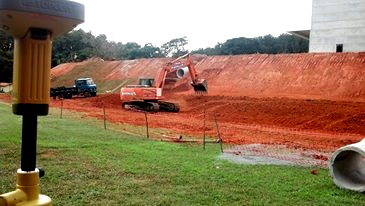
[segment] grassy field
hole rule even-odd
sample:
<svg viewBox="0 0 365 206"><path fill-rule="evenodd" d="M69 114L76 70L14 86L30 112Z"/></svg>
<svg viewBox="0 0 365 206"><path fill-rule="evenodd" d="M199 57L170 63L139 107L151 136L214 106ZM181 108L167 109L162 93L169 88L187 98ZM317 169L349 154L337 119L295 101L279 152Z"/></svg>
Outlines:
<svg viewBox="0 0 365 206"><path fill-rule="evenodd" d="M220 153L219 145L208 145L207 151L202 151L201 145L185 145L147 140L142 137L134 136L116 131L104 130L101 123L96 120L84 119L69 116L60 120L56 111L52 111L48 117L39 117L38 136L38 165L46 168L46 176L41 179L42 187L42 193L51 197L55 205L296 205L365 205L365 195L338 189L333 183L326 170L319 169L319 175L312 175L309 168L282 166L258 166L238 165L217 159ZM15 186L15 172L20 164L20 149L21 117L12 114L10 105L0 103L0 193L12 191Z"/></svg>

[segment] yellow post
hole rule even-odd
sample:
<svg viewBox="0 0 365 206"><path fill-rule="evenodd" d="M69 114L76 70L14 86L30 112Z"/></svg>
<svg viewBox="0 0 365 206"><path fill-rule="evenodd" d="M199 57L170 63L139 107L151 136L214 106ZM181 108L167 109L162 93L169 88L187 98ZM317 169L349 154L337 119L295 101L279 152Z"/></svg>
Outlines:
<svg viewBox="0 0 365 206"><path fill-rule="evenodd" d="M52 205L51 199L47 196L40 194L40 185L39 170L37 169L31 172L25 172L18 168L17 175L17 182L15 191L0 195L0 206L48 206Z"/></svg>
<svg viewBox="0 0 365 206"><path fill-rule="evenodd" d="M48 107L50 99L50 79L51 57L52 48L51 33L47 31L41 30L30 29L24 38L15 38L13 81L14 85L13 92L13 110L14 114L23 115L29 113L33 113L37 115L48 115ZM38 33L43 33L42 36L34 37Z"/></svg>
<svg viewBox="0 0 365 206"><path fill-rule="evenodd" d="M47 206L53 204L49 197L40 194L40 172L36 167L37 135L37 117L48 114L50 95L50 79L52 39L62 34L71 30L84 21L84 6L78 3L66 0L59 0L49 1L43 0L35 1L31 0L27 1L21 0L0 0L0 27L4 29L15 38L14 59L13 90L13 112L14 114L23 116L22 132L21 167L17 172L17 182L15 191L0 195L0 206Z"/></svg>
<svg viewBox="0 0 365 206"><path fill-rule="evenodd" d="M40 194L40 182L39 171L36 167L36 133L30 131L36 131L37 115L47 115L50 97L49 93L50 87L51 49L52 48L51 33L45 30L30 29L27 33L24 38L15 38L13 82L14 83L13 104L13 113L19 115L23 115L22 153L21 162L22 168L17 170L17 181L16 190L12 192L0 195L0 206L47 206L52 204L51 198ZM32 128L31 122L27 121L29 116L33 116L33 124L36 128Z"/></svg>
<svg viewBox="0 0 365 206"><path fill-rule="evenodd" d="M51 34L49 33L45 35L45 39L31 39L32 32L28 32L25 38L20 39L16 38L15 40L14 57L14 78L13 76L14 84L14 104L49 104L50 96L49 92L50 84L51 53L52 49Z"/></svg>

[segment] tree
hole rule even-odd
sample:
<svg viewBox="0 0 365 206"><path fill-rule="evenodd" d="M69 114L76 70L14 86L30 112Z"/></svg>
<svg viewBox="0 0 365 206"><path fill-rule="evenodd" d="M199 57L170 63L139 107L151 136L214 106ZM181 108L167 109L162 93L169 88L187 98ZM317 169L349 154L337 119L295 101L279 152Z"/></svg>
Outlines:
<svg viewBox="0 0 365 206"><path fill-rule="evenodd" d="M103 59L108 60L116 58L116 54L114 52L113 54L113 49L115 46L115 42L108 42L107 37L105 34L101 34L95 38L95 42L94 40L93 45L96 50L96 56L97 56Z"/></svg>
<svg viewBox="0 0 365 206"><path fill-rule="evenodd" d="M281 52L284 53L299 53L308 52L309 48L309 46L308 41L292 35L285 34L281 34L278 38L279 46Z"/></svg>
<svg viewBox="0 0 365 206"><path fill-rule="evenodd" d="M223 43L219 43L213 48L200 49L192 52L193 53L197 53L209 55L234 55L243 54L264 53L268 54L287 53L297 53L308 52L308 41L299 38L288 34L281 34L278 38L271 35L262 36L254 38L247 38L243 37L230 39Z"/></svg>
<svg viewBox="0 0 365 206"><path fill-rule="evenodd" d="M211 48L209 47L204 49L202 48L201 48L197 50L192 51L191 53L195 54L199 54L214 55L219 55L218 51L219 50L215 48Z"/></svg>
<svg viewBox="0 0 365 206"><path fill-rule="evenodd" d="M138 52L141 48L142 47L138 44L134 42L129 42L124 45L122 44L120 48L119 55L118 55L120 59L134 59L138 58L139 54L138 53L140 52Z"/></svg>
<svg viewBox="0 0 365 206"><path fill-rule="evenodd" d="M157 58L164 57L163 53L162 53L160 48L154 46L150 43L144 45L144 47L142 47L136 43L132 43L130 42L123 46L122 45L122 50L121 50L124 55L122 55L123 58L121 59L129 59L148 58Z"/></svg>
<svg viewBox="0 0 365 206"><path fill-rule="evenodd" d="M156 47L151 44L146 44L143 48L138 44L134 42L129 42L125 44L119 42L107 41L107 35L101 34L96 37L89 32L87 33L80 29L81 30L76 30L66 34L55 40L53 44L53 55L52 62L53 66L63 63L67 62L82 61L92 57L99 57L105 60L124 59L151 58L160 57L164 57L164 56L160 48Z"/></svg>
<svg viewBox="0 0 365 206"><path fill-rule="evenodd" d="M176 57L181 56L189 52L185 47L188 43L188 42L186 37L178 38L173 39L168 42L167 42L161 46L162 54L163 52L164 56L169 56Z"/></svg>
<svg viewBox="0 0 365 206"><path fill-rule="evenodd" d="M158 58L165 57L160 48L158 47L153 46L151 43L147 43L149 44L145 44L143 48L141 48L141 53L143 58Z"/></svg>
<svg viewBox="0 0 365 206"><path fill-rule="evenodd" d="M65 34L53 41L52 60L52 65L54 66L63 63L68 62L81 61L86 59L97 55L97 51L95 45L95 37L90 33L92 32L87 33L80 29Z"/></svg>
<svg viewBox="0 0 365 206"><path fill-rule="evenodd" d="M226 42L219 47L219 53L224 55L228 55L247 54L258 53L259 51L258 46L259 44L257 40L243 37L239 37L241 38L236 38L227 40Z"/></svg>
<svg viewBox="0 0 365 206"><path fill-rule="evenodd" d="M278 39L271 35L264 35L266 36L256 38L258 43L258 52L261 53L271 54L282 53L279 48L278 45Z"/></svg>
<svg viewBox="0 0 365 206"><path fill-rule="evenodd" d="M13 66L13 56L14 42L12 37L4 32L3 30L0 30L0 78L0 82L12 82Z"/></svg>

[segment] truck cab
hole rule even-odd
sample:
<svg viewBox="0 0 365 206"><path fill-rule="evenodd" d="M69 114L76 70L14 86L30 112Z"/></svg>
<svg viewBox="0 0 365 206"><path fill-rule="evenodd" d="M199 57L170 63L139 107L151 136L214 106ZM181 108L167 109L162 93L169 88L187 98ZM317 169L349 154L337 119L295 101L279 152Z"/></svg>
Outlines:
<svg viewBox="0 0 365 206"><path fill-rule="evenodd" d="M93 82L92 78L80 78L75 80L75 84L74 87L76 87L78 91L79 94L83 94L85 96L96 96L97 90L96 84Z"/></svg>

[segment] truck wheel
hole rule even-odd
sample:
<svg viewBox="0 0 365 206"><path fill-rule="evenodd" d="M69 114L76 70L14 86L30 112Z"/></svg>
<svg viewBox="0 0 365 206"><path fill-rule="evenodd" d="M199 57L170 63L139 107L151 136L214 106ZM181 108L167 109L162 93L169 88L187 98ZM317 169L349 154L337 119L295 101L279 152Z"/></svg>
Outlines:
<svg viewBox="0 0 365 206"><path fill-rule="evenodd" d="M67 94L64 95L64 98L67 99L72 99L72 94L67 93Z"/></svg>
<svg viewBox="0 0 365 206"><path fill-rule="evenodd" d="M92 95L88 92L84 92L84 97L90 97Z"/></svg>
<svg viewBox="0 0 365 206"><path fill-rule="evenodd" d="M96 96L96 92L92 92L90 93L92 97L95 97Z"/></svg>

